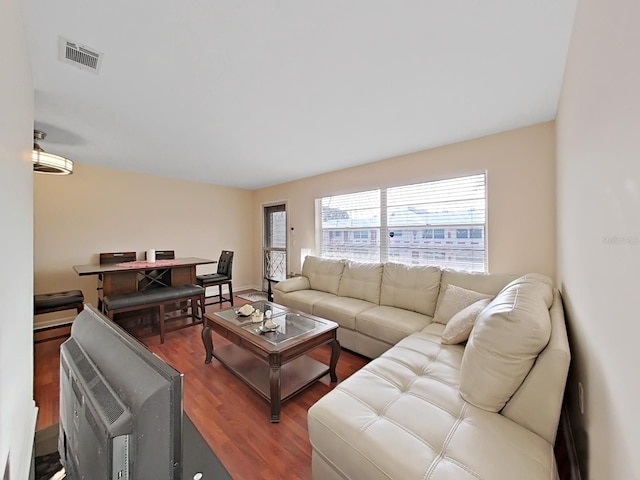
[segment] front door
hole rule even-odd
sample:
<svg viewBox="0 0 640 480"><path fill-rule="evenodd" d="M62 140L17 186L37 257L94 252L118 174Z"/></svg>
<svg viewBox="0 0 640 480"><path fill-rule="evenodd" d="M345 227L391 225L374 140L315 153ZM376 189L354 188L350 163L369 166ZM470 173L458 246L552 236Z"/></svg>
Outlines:
<svg viewBox="0 0 640 480"><path fill-rule="evenodd" d="M286 204L278 204L263 206L264 218L263 257L263 278L279 281L285 279L287 270L287 229ZM267 286L263 284L263 289Z"/></svg>

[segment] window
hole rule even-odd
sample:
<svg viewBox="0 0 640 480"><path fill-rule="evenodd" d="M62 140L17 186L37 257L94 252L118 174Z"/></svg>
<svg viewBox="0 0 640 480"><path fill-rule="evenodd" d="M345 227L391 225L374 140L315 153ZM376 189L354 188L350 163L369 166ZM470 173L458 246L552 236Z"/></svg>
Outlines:
<svg viewBox="0 0 640 480"><path fill-rule="evenodd" d="M380 229L380 190L369 191L322 198L317 201L318 216L320 220L320 227L317 232L319 237L320 251L320 256L332 258L346 258L363 261L380 261L380 245L378 233Z"/></svg>
<svg viewBox="0 0 640 480"><path fill-rule="evenodd" d="M485 174L475 175L349 194L322 198L317 200L318 238L320 256L365 261L385 261L390 259L407 264L429 264L449 268L473 271L486 271L486 189Z"/></svg>

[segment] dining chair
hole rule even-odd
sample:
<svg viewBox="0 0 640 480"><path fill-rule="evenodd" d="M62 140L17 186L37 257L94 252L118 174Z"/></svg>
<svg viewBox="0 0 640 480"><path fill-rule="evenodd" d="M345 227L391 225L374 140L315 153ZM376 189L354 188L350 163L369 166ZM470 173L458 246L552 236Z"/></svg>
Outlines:
<svg viewBox="0 0 640 480"><path fill-rule="evenodd" d="M232 277L232 268L234 252L232 251L223 250L219 258L217 265L217 272L215 273L196 276L197 284L205 288L213 286L218 286L218 294L207 297L205 295L205 305L221 304L225 302L230 302L232 307L234 305L233 300ZM228 298L222 297L222 286L228 285L229 294ZM216 298L218 300L206 303L206 298Z"/></svg>
<svg viewBox="0 0 640 480"><path fill-rule="evenodd" d="M99 254L99 264L101 265L122 263L123 262L134 261L138 258L136 252L103 252ZM98 310L104 313L102 297L102 288L103 277L100 273L98 276Z"/></svg>

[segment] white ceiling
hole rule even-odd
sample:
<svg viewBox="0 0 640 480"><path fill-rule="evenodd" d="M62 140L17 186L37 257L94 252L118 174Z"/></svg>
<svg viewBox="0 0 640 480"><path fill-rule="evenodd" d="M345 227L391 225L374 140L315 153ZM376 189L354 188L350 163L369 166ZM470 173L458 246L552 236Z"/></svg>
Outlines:
<svg viewBox="0 0 640 480"><path fill-rule="evenodd" d="M253 189L555 119L576 0L412 0L312 0L228 0L150 1L22 0L35 87L35 126L49 135L40 145L46 150L84 163L224 185ZM58 40L60 36L104 53L99 75L58 61Z"/></svg>

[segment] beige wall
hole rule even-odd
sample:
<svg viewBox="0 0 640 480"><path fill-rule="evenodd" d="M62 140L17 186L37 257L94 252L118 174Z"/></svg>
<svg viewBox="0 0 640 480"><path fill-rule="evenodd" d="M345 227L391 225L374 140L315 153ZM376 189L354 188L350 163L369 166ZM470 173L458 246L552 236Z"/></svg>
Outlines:
<svg viewBox="0 0 640 480"><path fill-rule="evenodd" d="M290 261L289 271L300 272L300 249L305 248L315 249L314 198L393 185L417 183L431 180L487 171L488 195L488 228L489 268L490 272L524 273L534 270L555 277L555 142L553 121L525 128L330 173L254 191L254 223L261 226L261 205L284 201L288 203L288 222L293 231L289 230ZM255 237L254 253L256 260L261 258L261 235ZM258 282L261 276L261 262L255 261L254 282Z"/></svg>
<svg viewBox="0 0 640 480"><path fill-rule="evenodd" d="M87 302L97 304L97 280L94 276L80 277L71 268L77 264L98 263L98 252L125 251L136 251L141 259L148 248L175 250L178 257L199 257L217 259L222 249L234 250L233 284L236 290L251 285L252 266L252 225L247 220L251 218L252 191L129 172L77 163L71 176L34 175L34 287L36 293L76 288L82 289ZM215 266L200 266L197 273L207 273L215 270Z"/></svg>
<svg viewBox="0 0 640 480"><path fill-rule="evenodd" d="M578 5L557 122L558 158L558 268L569 328L573 359L566 395L586 479L640 479L640 465L637 452L640 447L640 429L636 420L640 395L640 382L638 378L640 325L638 321L637 299L640 286L640 187L640 65L637 58L640 47L640 3L623 0L582 0ZM578 381L584 386L584 414L580 413L578 398Z"/></svg>
<svg viewBox="0 0 640 480"><path fill-rule="evenodd" d="M32 219L33 205L32 201L33 177L30 155L33 138L33 109L34 95L30 68L28 63L24 29L18 0L0 0L0 222L3 257L0 272L0 474L1 478L22 479L28 478L37 412L33 398L32 267L32 248L33 232ZM6 469L10 470L9 478L4 476Z"/></svg>

